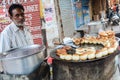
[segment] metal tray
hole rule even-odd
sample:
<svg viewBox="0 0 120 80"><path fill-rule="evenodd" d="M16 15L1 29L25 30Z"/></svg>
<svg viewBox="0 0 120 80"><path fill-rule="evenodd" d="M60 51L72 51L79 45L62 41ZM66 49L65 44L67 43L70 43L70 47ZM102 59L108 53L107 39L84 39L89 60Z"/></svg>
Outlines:
<svg viewBox="0 0 120 80"><path fill-rule="evenodd" d="M71 62L89 62L101 60L105 58L111 57L115 57L116 55L120 53L119 49L118 51L117 49L114 53L101 57L102 58L97 58L89 60L79 60L77 61L73 60L69 60L59 59L61 58L57 55L56 54L56 49L55 49L50 52L50 56L54 59L62 61Z"/></svg>

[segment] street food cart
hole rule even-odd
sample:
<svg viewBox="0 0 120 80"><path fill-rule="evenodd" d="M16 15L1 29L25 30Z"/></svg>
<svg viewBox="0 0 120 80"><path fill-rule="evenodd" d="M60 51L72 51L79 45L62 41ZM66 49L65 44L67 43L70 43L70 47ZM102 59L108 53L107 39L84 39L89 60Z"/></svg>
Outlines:
<svg viewBox="0 0 120 80"><path fill-rule="evenodd" d="M118 41L116 40L114 32L110 31L103 31L105 32L101 32L97 37L92 36L80 38L73 39L73 42L70 42L70 44L64 44L58 47L51 51L51 54L50 54L53 59L53 65L52 63L53 69L53 80L110 80L116 72L117 71L117 67L115 59L119 52L118 47ZM119 80L120 78L119 76L117 80ZM113 79L111 80L116 80L117 79ZM115 47L110 47L113 46Z"/></svg>

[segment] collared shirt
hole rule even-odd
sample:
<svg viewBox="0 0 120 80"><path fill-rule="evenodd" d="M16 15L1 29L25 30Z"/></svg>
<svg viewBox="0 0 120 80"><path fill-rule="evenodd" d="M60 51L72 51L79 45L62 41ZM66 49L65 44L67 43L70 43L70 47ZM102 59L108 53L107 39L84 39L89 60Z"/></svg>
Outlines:
<svg viewBox="0 0 120 80"><path fill-rule="evenodd" d="M33 40L30 32L28 28L26 27L25 26L23 30L21 30L13 23L12 23L6 27L1 33L0 44L0 53L4 52L5 51L9 50L13 48L16 48L24 46L33 44Z"/></svg>

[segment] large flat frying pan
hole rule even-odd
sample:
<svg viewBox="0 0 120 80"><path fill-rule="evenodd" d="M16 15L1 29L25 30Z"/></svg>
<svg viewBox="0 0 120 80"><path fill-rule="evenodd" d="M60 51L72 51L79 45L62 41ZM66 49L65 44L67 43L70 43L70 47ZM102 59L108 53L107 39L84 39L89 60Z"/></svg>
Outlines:
<svg viewBox="0 0 120 80"><path fill-rule="evenodd" d="M89 62L101 60L109 57L114 57L120 53L120 50L116 50L114 53L104 56L100 58L96 58L91 60L80 60L76 61L72 60L68 60L60 59L61 58L57 55L56 54L56 49L55 49L50 52L50 56L56 60L59 60L69 62Z"/></svg>

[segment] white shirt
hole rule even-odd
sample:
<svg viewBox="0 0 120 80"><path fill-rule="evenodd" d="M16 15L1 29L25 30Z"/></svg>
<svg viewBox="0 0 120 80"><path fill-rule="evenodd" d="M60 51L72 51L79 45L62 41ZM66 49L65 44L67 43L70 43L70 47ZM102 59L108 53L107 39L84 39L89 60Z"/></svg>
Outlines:
<svg viewBox="0 0 120 80"><path fill-rule="evenodd" d="M13 48L16 48L24 46L33 44L33 40L30 32L28 28L26 27L24 27L24 30L20 30L14 23L12 23L6 27L1 33L0 44L0 53L4 52L5 51L9 50Z"/></svg>

